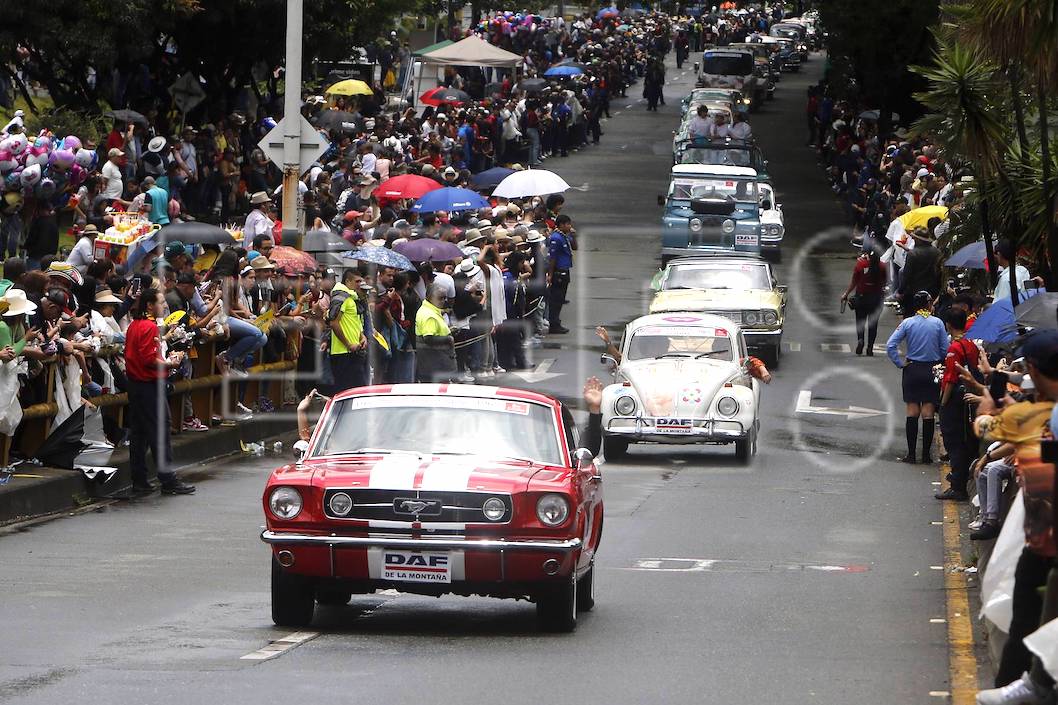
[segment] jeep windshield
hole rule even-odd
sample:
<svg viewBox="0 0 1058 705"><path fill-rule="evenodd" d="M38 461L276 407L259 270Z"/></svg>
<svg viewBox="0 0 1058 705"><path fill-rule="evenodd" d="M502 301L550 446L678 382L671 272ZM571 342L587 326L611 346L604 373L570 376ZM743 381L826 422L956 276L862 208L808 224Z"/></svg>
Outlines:
<svg viewBox="0 0 1058 705"><path fill-rule="evenodd" d="M693 142L680 153L680 164L694 164L740 166L755 168L759 166L754 163L752 151L746 149L734 149L699 147L693 146Z"/></svg>
<svg viewBox="0 0 1058 705"><path fill-rule="evenodd" d="M732 53L728 54L708 53L703 58L701 69L703 74L716 75L745 76L753 74L754 64L752 55L747 53Z"/></svg>
<svg viewBox="0 0 1058 705"><path fill-rule="evenodd" d="M728 289L740 291L753 289L769 291L772 287L767 268L764 264L746 263L686 263L688 264L670 264L661 282L661 290L684 289Z"/></svg>
<svg viewBox="0 0 1058 705"><path fill-rule="evenodd" d="M484 457L525 459L547 465L563 465L553 410L547 406L527 401L447 395L380 395L355 397L334 402L319 432L309 455L316 458L364 453L381 454L399 453L475 455Z"/></svg>
<svg viewBox="0 0 1058 705"><path fill-rule="evenodd" d="M673 179L670 185L669 198L675 200L684 200L689 201L693 199L722 200L756 204L758 200L758 191L756 183L752 179L740 178L710 177L695 178L682 177Z"/></svg>

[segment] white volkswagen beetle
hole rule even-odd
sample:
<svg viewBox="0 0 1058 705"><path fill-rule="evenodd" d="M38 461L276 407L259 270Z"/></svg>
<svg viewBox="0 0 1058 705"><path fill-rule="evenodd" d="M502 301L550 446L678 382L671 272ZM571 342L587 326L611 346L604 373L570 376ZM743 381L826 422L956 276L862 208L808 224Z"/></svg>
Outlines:
<svg viewBox="0 0 1058 705"><path fill-rule="evenodd" d="M614 366L614 383L604 389L602 407L603 448L607 459L621 458L631 443L710 444L735 444L737 458L746 462L755 452L758 430L759 381L750 374L745 342L740 327L727 318L710 314L675 312L642 316L627 325L620 347L620 361L604 353L602 360Z"/></svg>

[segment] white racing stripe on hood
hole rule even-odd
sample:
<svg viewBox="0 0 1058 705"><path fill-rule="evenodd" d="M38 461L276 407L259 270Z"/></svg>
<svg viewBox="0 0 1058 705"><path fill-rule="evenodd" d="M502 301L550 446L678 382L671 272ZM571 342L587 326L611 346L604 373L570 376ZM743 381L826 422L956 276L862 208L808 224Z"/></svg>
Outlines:
<svg viewBox="0 0 1058 705"><path fill-rule="evenodd" d="M368 487L372 489L413 489L415 477L421 464L419 457L410 454L396 453L386 456L371 468Z"/></svg>
<svg viewBox="0 0 1058 705"><path fill-rule="evenodd" d="M470 478L476 467L476 463L469 457L444 457L429 464L425 469L419 490L447 491L463 491L467 490Z"/></svg>

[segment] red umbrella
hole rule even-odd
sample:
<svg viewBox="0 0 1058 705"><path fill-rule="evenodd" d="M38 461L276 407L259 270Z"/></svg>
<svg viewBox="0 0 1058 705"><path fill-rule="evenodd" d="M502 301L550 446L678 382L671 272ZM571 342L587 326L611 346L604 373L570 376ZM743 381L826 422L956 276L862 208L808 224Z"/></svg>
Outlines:
<svg viewBox="0 0 1058 705"><path fill-rule="evenodd" d="M284 268L292 272L311 271L315 271L319 266L316 259L310 254L289 246L275 246L272 251L269 258L278 268Z"/></svg>
<svg viewBox="0 0 1058 705"><path fill-rule="evenodd" d="M420 96L420 101L427 105L438 106L442 104L452 104L457 105L469 102L473 100L469 94L457 89L447 88L442 86L427 91Z"/></svg>
<svg viewBox="0 0 1058 705"><path fill-rule="evenodd" d="M376 197L380 199L418 199L429 192L441 188L440 184L435 180L415 174L405 174L388 179L377 188L375 192Z"/></svg>

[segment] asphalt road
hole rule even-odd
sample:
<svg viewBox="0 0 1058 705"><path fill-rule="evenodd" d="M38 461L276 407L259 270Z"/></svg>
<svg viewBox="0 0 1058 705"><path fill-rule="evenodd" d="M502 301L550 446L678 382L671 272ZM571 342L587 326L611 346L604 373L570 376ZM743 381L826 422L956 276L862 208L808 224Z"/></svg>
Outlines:
<svg viewBox="0 0 1058 705"><path fill-rule="evenodd" d="M870 359L850 355L835 302L851 270L851 249L836 236L809 248L814 237L842 220L804 136L802 109L805 86L818 77L824 59L817 54L801 75L786 75L773 102L751 118L786 213L787 241L778 276L792 291L782 362L764 393L760 452L748 467L736 465L732 450L634 447L625 462L604 464L607 532L598 559L598 604L571 636L539 634L532 605L512 601L378 594L319 612L309 640L265 662L241 658L290 633L270 625L267 548L258 541L261 488L277 457L235 459L199 469L197 495L118 504L0 536L0 701L24 703L352 702L419 703L537 703L900 704L937 702L927 693L947 688L947 643L943 615L942 552L939 508L931 497L937 469L895 464L902 438L886 438L902 422L896 370L881 356ZM533 386L570 397L590 374L604 375L592 329L601 322L615 329L646 310L649 278L657 266L659 209L655 197L667 187L671 134L693 76L670 69L667 107L648 114L637 89L615 103L601 146L546 162L580 190L569 192L568 207L583 238L571 298L572 333L534 351L539 368ZM820 413L852 407L897 412L891 415Z"/></svg>

